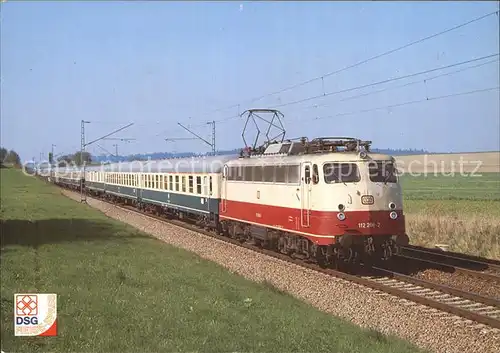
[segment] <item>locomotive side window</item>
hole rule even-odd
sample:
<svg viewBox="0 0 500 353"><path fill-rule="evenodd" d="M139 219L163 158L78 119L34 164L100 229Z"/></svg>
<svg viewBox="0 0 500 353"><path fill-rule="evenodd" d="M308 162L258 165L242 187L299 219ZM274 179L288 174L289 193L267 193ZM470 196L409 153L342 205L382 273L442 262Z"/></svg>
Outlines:
<svg viewBox="0 0 500 353"><path fill-rule="evenodd" d="M212 176L210 176L209 179L209 190L211 196L212 193Z"/></svg>
<svg viewBox="0 0 500 353"><path fill-rule="evenodd" d="M243 181L243 167L241 166L237 167L233 167L235 168L235 180L239 181Z"/></svg>
<svg viewBox="0 0 500 353"><path fill-rule="evenodd" d="M369 172L371 182L393 183L397 183L397 170L392 162L369 162Z"/></svg>
<svg viewBox="0 0 500 353"><path fill-rule="evenodd" d="M253 169L252 177L252 181L258 182L262 182L263 180L263 167L259 166L250 167Z"/></svg>
<svg viewBox="0 0 500 353"><path fill-rule="evenodd" d="M275 168L272 166L264 166L263 169L263 181L266 182L270 182L270 183L274 182L274 176Z"/></svg>
<svg viewBox="0 0 500 353"><path fill-rule="evenodd" d="M352 163L325 163L323 166L324 179L326 183L330 184L334 183L338 183L359 182L360 178L359 170L357 165Z"/></svg>
<svg viewBox="0 0 500 353"><path fill-rule="evenodd" d="M175 178L175 189L176 191L180 191L179 179L179 175L176 175Z"/></svg>
<svg viewBox="0 0 500 353"><path fill-rule="evenodd" d="M309 184L311 179L310 174L310 169L309 165L306 165L305 168L305 183L308 184Z"/></svg>
<svg viewBox="0 0 500 353"><path fill-rule="evenodd" d="M172 192L173 188L173 176L171 175L169 175L169 190L171 190Z"/></svg>
<svg viewBox="0 0 500 353"><path fill-rule="evenodd" d="M313 184L317 184L319 181L319 173L317 164L314 164L313 167L313 173L312 178Z"/></svg>
<svg viewBox="0 0 500 353"><path fill-rule="evenodd" d="M286 181L286 166L276 166L275 171L275 182L280 183L285 183Z"/></svg>
<svg viewBox="0 0 500 353"><path fill-rule="evenodd" d="M291 166L287 166L287 183L299 183L300 177L300 173L299 166L297 165L289 165Z"/></svg>

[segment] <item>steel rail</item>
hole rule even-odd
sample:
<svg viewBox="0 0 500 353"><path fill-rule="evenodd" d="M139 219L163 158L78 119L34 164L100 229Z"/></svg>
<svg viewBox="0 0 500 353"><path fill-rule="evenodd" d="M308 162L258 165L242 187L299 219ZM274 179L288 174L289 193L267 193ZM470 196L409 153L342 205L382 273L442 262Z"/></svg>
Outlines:
<svg viewBox="0 0 500 353"><path fill-rule="evenodd" d="M492 273L469 269L459 266L428 260L406 255L401 255L399 254L394 257L401 258L410 259L410 260L419 262L433 265L439 267L450 270L450 272L463 273L475 277L487 280L495 281L500 282L500 276Z"/></svg>
<svg viewBox="0 0 500 353"><path fill-rule="evenodd" d="M395 272L379 268L373 268L389 275L388 280L395 279L399 280L402 285L409 284L416 286L407 290L400 289L401 286L392 286L387 283L381 283L380 278L364 277L332 269L323 268L315 264L308 263L277 252L241 242L237 240L219 235L214 232L201 229L195 225L177 220L169 219L141 211L132 206L126 205L120 205L104 199L92 197L89 198L105 202L118 208L130 212L191 231L240 247L290 263L352 282L427 306L465 318L500 330L500 305L497 300L481 296L438 284L421 280ZM470 302L465 305L485 304L489 306L473 309L484 311L484 310L493 311L490 315L482 314L457 305L446 303L451 299L465 299ZM439 293L431 293L433 297L452 294L451 298L438 299L411 292L421 290L430 289ZM498 317L492 315L498 312Z"/></svg>
<svg viewBox="0 0 500 353"><path fill-rule="evenodd" d="M408 252L412 252L419 253L451 260L482 266L486 268L491 270L500 271L500 261L492 259L482 258L481 257L467 254L454 252L446 252L441 250L412 245L402 247L402 253Z"/></svg>

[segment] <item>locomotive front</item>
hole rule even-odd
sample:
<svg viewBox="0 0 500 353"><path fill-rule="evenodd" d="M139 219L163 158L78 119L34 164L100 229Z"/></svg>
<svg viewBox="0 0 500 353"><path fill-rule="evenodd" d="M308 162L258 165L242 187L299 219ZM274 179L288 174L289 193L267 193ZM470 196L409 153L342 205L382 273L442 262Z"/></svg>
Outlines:
<svg viewBox="0 0 500 353"><path fill-rule="evenodd" d="M394 159L390 156L381 154L348 152L340 154L326 154L322 156L321 171L324 181L323 190L318 193L323 196L317 200L321 209L332 212L331 217L324 218L322 225L329 228L320 230L334 235L334 243L340 246L344 257L350 258L356 253L387 259L403 245L407 245L409 241L405 231L402 191Z"/></svg>

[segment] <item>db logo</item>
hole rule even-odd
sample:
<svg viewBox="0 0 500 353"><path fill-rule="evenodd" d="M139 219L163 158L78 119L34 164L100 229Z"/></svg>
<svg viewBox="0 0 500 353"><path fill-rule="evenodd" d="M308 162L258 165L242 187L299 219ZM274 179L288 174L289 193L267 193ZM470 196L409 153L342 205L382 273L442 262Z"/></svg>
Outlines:
<svg viewBox="0 0 500 353"><path fill-rule="evenodd" d="M15 312L14 323L16 336L57 336L57 298L56 294L15 294L15 306L14 310Z"/></svg>

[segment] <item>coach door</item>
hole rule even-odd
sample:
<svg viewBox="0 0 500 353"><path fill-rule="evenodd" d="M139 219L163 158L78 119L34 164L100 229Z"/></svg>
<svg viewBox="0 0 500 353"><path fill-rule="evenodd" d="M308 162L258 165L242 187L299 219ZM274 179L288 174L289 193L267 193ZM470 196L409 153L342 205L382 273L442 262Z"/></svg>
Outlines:
<svg viewBox="0 0 500 353"><path fill-rule="evenodd" d="M221 185L221 213L223 213L227 212L227 188L228 170L228 166L224 164Z"/></svg>
<svg viewBox="0 0 500 353"><path fill-rule="evenodd" d="M311 177L312 167L310 162L306 162L302 164L301 177L301 198L300 196L301 202L301 227L310 227L311 199Z"/></svg>

